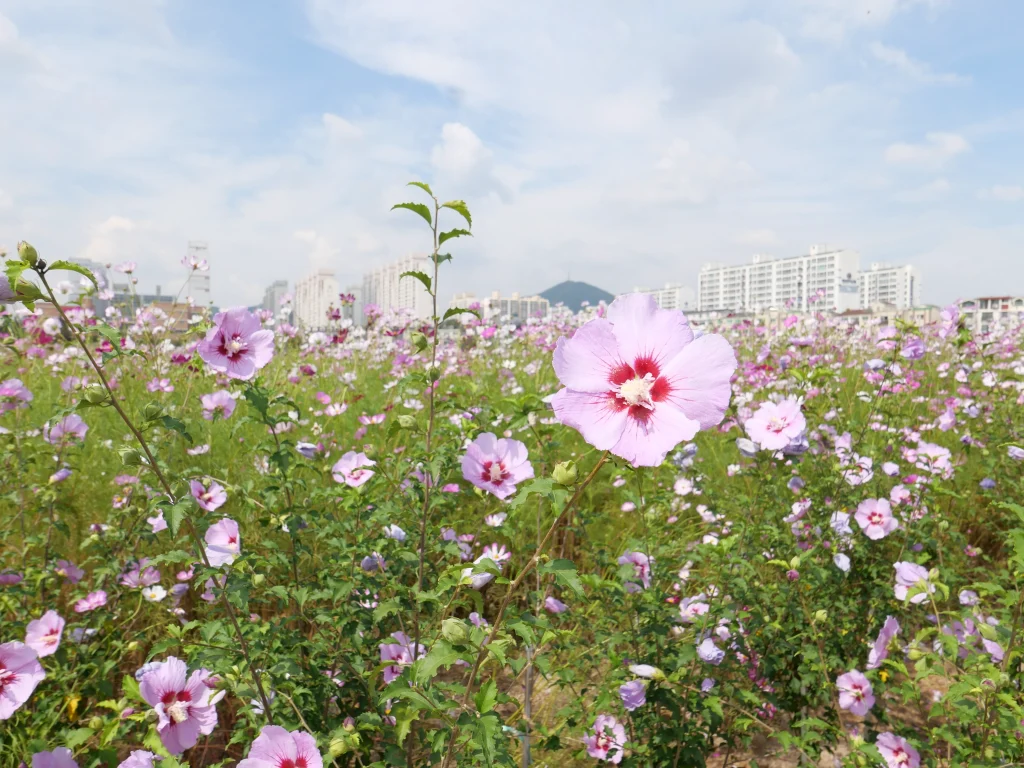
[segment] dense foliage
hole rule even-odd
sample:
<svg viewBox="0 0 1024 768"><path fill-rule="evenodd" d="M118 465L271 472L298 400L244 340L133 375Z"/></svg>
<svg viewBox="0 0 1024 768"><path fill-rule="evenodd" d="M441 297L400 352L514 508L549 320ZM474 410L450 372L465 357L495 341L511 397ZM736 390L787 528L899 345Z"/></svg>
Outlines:
<svg viewBox="0 0 1024 768"><path fill-rule="evenodd" d="M73 263L46 263L25 243L7 261L0 298L63 307L51 318L10 303L3 314L0 389L0 766L226 765L269 766L577 765L684 766L785 757L815 765L825 753L843 765L1006 765L1024 759L1021 618L1024 572L1024 325L973 339L951 309L931 328L863 326L820 314L792 315L772 328L746 323L694 334L679 313L660 311L641 296L511 327L437 311L429 323L371 312L369 329L351 327L333 310L330 332L302 333L266 313L232 310L211 318L182 305L180 317L122 305L99 317L53 293ZM454 237L468 236L472 217L462 201L441 204L424 184L430 203L402 204L430 227L434 275L408 274L436 296ZM186 333L167 330L187 318Z"/></svg>

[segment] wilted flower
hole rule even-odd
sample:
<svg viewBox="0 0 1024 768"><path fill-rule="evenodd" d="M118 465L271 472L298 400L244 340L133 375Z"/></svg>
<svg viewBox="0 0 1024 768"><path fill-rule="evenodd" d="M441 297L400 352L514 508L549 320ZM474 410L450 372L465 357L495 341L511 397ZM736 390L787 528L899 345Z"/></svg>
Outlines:
<svg viewBox="0 0 1024 768"><path fill-rule="evenodd" d="M870 670L880 667L882 663L888 656L888 646L892 639L900 630L900 626L896 619L891 616L887 616L882 628L873 644L868 656L867 669Z"/></svg>
<svg viewBox="0 0 1024 768"><path fill-rule="evenodd" d="M715 643L712 638L708 637L697 645L697 653L699 658L703 661L717 666L725 659L725 651L719 648Z"/></svg>
<svg viewBox="0 0 1024 768"><path fill-rule="evenodd" d="M73 608L76 613L84 613L89 612L105 605L107 601L107 595L105 591L101 590L97 590L88 594L87 596L79 600L74 604Z"/></svg>
<svg viewBox="0 0 1024 768"><path fill-rule="evenodd" d="M619 565L632 565L635 576L639 579L639 583L645 589L650 587L650 571L651 561L647 554L639 552L628 551L618 558ZM629 590L631 584L634 590L638 588L636 582L627 582L627 590Z"/></svg>

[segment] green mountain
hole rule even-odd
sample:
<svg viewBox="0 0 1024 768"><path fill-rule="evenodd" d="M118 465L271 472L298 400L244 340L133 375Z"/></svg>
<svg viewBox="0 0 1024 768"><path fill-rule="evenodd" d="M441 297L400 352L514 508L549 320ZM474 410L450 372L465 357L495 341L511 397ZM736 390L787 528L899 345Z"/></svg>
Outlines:
<svg viewBox="0 0 1024 768"><path fill-rule="evenodd" d="M569 310L576 311L580 309L583 302L587 302L591 305L596 305L602 301L609 303L614 299L613 295L596 287L584 282L567 280L552 287L538 295L549 301L552 306L562 302Z"/></svg>

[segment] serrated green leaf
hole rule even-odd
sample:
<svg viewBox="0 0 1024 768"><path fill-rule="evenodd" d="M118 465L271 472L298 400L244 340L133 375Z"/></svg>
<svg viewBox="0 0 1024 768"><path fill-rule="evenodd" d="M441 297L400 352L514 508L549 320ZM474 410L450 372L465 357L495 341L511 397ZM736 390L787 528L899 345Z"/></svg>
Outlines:
<svg viewBox="0 0 1024 768"><path fill-rule="evenodd" d="M488 680L473 697L479 714L484 714L492 710L497 700L498 692L496 684L493 680Z"/></svg>
<svg viewBox="0 0 1024 768"><path fill-rule="evenodd" d="M165 414L160 420L164 427L180 434L191 444L194 442L192 437L188 431L186 425L180 420Z"/></svg>
<svg viewBox="0 0 1024 768"><path fill-rule="evenodd" d="M585 595L582 583L575 566L570 560L560 559L545 563L539 570L541 574L553 574L557 584L570 588L579 598Z"/></svg>
<svg viewBox="0 0 1024 768"><path fill-rule="evenodd" d="M192 504L191 497L184 497L166 511L165 519L173 536L177 536L182 522L186 519L187 515L191 508Z"/></svg>
<svg viewBox="0 0 1024 768"><path fill-rule="evenodd" d="M418 181L407 182L407 186L415 186L422 189L428 193L432 197L434 196L432 191L428 184Z"/></svg>
<svg viewBox="0 0 1024 768"><path fill-rule="evenodd" d="M434 644L427 656L416 661L415 678L420 683L425 684L433 678L441 666L449 667L459 659L459 653L445 640L439 639Z"/></svg>
<svg viewBox="0 0 1024 768"><path fill-rule="evenodd" d="M408 202L410 203L402 203L394 205L391 210L400 209L406 209L418 214L432 227L433 226L433 222L430 210L425 204Z"/></svg>
<svg viewBox="0 0 1024 768"><path fill-rule="evenodd" d="M468 230L460 229L456 228L445 232L440 233L438 240L439 247L449 240L457 237L468 236L472 237L472 233Z"/></svg>
<svg viewBox="0 0 1024 768"><path fill-rule="evenodd" d="M522 488L516 496L509 504L509 509L514 510L524 504L530 495L535 494L546 495L551 492L554 484L552 478L539 478L533 480Z"/></svg>
<svg viewBox="0 0 1024 768"><path fill-rule="evenodd" d="M472 218L467 205L463 200L454 200L443 203L441 207L447 208L458 212L466 221L471 230L472 225Z"/></svg>
<svg viewBox="0 0 1024 768"><path fill-rule="evenodd" d="M93 284L96 289L100 290L97 281L91 270L81 265L69 261L62 260L51 263L46 271L48 273L54 270L62 270L75 272L87 277Z"/></svg>
<svg viewBox="0 0 1024 768"><path fill-rule="evenodd" d="M423 272L415 271L409 271L401 273L400 278L411 277L417 280L423 284L428 292L431 292L431 278Z"/></svg>

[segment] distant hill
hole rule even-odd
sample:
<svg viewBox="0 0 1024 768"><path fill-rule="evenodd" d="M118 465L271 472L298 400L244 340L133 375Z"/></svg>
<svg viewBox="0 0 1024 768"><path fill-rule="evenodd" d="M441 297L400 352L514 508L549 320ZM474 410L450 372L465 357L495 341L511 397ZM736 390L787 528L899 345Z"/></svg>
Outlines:
<svg viewBox="0 0 1024 768"><path fill-rule="evenodd" d="M576 311L580 309L583 302L587 302L591 305L596 305L602 301L609 303L614 299L613 295L587 283L578 281L564 281L542 292L540 296L548 300L552 306L561 303L571 310Z"/></svg>

